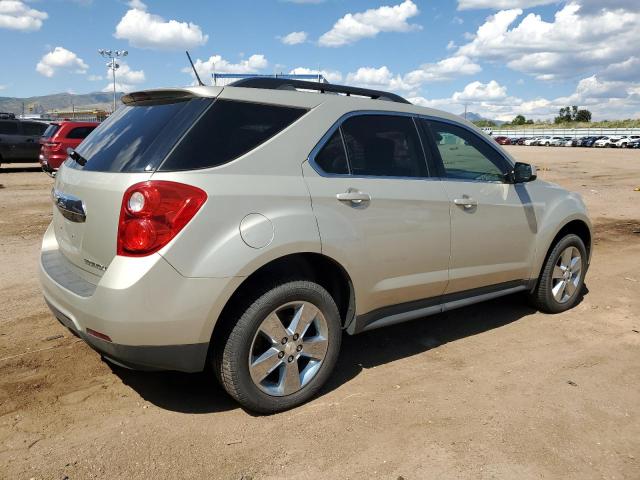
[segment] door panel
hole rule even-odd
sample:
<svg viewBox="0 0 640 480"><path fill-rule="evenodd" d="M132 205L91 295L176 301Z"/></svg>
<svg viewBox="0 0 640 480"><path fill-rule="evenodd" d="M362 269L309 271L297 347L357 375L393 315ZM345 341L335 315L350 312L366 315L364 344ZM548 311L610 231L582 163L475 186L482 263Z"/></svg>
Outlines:
<svg viewBox="0 0 640 480"><path fill-rule="evenodd" d="M513 167L492 145L475 133L463 126L430 120L423 123L432 152L438 160L443 186L451 203L451 252L450 277L446 293L450 293L529 278L537 228L534 210L524 184L515 185L504 182L504 175Z"/></svg>
<svg viewBox="0 0 640 480"><path fill-rule="evenodd" d="M533 207L527 203L528 196L523 194L524 186L501 183L464 181L444 179L443 185L451 202L451 227L452 231L450 277L446 293L451 293L516 280L529 279L536 230L535 219L532 223L529 215L533 214ZM463 200L456 204L454 200Z"/></svg>
<svg viewBox="0 0 640 480"><path fill-rule="evenodd" d="M382 307L442 295L447 284L450 247L449 203L440 181L427 179L405 179L338 177L322 177L306 161L303 165L303 173L311 194L314 213L317 217L323 252L344 265L352 278L356 294L356 310L359 315ZM337 199L337 195L349 192L367 194L371 199L360 203Z"/></svg>

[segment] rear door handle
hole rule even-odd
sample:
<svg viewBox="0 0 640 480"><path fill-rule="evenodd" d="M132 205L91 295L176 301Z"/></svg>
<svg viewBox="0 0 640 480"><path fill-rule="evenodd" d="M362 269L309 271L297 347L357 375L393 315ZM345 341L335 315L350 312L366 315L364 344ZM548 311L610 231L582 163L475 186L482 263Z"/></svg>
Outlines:
<svg viewBox="0 0 640 480"><path fill-rule="evenodd" d="M466 197L468 198L457 198L452 201L456 205L463 206L464 209L470 209L478 205L478 203L476 199L470 198Z"/></svg>
<svg viewBox="0 0 640 480"><path fill-rule="evenodd" d="M362 204L364 202L369 202L371 199L370 195L362 192L356 191L347 191L347 192L335 194L337 199L342 202L350 202L356 205Z"/></svg>

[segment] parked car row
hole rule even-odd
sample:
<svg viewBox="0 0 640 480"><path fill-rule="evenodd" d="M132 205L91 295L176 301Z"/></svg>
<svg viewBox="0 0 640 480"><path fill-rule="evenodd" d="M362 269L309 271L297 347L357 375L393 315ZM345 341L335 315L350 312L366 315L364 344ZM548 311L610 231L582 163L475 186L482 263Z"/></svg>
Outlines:
<svg viewBox="0 0 640 480"><path fill-rule="evenodd" d="M68 121L48 122L17 119L14 114L0 113L0 165L7 163L32 163L39 162L44 170L50 173L56 171L67 157L67 148L75 149L89 133L93 131L99 124L98 122L86 122Z"/></svg>
<svg viewBox="0 0 640 480"><path fill-rule="evenodd" d="M640 148L640 135L627 135L623 136L588 136L584 137L554 136L522 137L516 137L498 136L494 137L495 141L501 145L549 146L564 147L589 147L612 148Z"/></svg>

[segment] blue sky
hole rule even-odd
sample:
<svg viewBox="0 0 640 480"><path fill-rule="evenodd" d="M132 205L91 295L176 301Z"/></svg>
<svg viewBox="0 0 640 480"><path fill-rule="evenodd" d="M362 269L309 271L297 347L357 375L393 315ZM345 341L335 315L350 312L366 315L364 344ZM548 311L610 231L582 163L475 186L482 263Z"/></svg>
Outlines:
<svg viewBox="0 0 640 480"><path fill-rule="evenodd" d="M184 50L188 47L203 78L213 71L262 73L322 71L331 81L396 91L416 103L459 113L467 107L490 118L508 119L519 113L532 118L549 118L560 106L577 104L593 111L595 118L624 118L640 116L640 10L636 0L571 0L460 0L456 1L416 0L261 0L257 1L151 0L0 0L0 53L4 61L0 76L0 96L32 96L65 91L83 93L111 88L104 59L98 55L97 48L126 49L130 52L119 72L118 89L127 90L191 84Z"/></svg>

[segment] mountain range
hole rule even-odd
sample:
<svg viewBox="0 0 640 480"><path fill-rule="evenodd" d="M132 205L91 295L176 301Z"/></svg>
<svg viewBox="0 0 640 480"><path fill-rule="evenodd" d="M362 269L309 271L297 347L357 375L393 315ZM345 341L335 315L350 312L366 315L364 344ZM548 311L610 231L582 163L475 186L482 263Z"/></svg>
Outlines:
<svg viewBox="0 0 640 480"><path fill-rule="evenodd" d="M55 110L58 111L71 111L74 107L76 111L83 110L105 110L110 111L112 105L113 97L113 93L97 92L85 94L56 93L48 95L23 98L11 97L0 97L0 112L9 112L18 115L23 113L28 114L42 113ZM119 100L123 93L119 93L115 96Z"/></svg>

